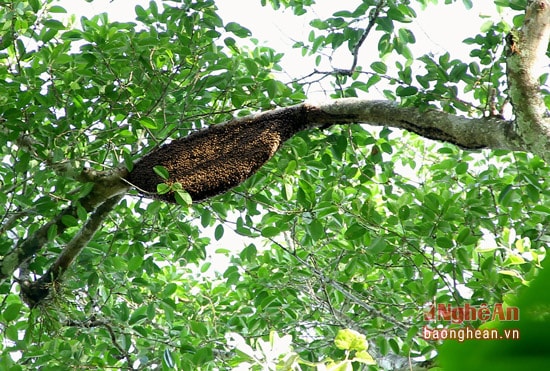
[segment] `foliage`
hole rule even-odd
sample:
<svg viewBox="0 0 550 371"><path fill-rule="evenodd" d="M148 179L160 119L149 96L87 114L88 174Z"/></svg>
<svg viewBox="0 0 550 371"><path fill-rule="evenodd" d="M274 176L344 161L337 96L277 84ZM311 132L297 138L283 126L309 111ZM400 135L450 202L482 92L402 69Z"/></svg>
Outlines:
<svg viewBox="0 0 550 371"><path fill-rule="evenodd" d="M550 303L550 297L546 289L550 281L549 260L544 260L544 269L530 287L523 289L517 299L517 305L521 311L520 321L512 324L504 322L498 323L496 327L503 331L507 329L520 331L521 337L513 342L497 341L491 342L475 340L462 344L448 342L442 349L442 362L445 366L445 370L461 370L465 368L481 367L485 370L515 370L525 368L545 369L550 362L546 348L539 344L547 344L550 328L548 319Z"/></svg>
<svg viewBox="0 0 550 371"><path fill-rule="evenodd" d="M268 342L258 338L256 350L247 344L244 338L238 334L234 333L229 333L225 335L228 342L236 351L237 355L232 360L238 366L233 369L252 370L289 370L300 369L300 365L306 365L320 371L330 370L337 371L353 370L353 364L375 364L371 355L367 352L368 344L365 336L349 329L339 330L334 341L337 348L345 351L346 355L345 359L337 361L330 359L320 362L314 363L300 358L298 354L294 352L290 346L292 340L290 335L279 337L277 333L271 331ZM353 353L353 357L349 356Z"/></svg>
<svg viewBox="0 0 550 371"><path fill-rule="evenodd" d="M354 125L298 134L256 175L234 191L188 208L186 193L181 191L181 207L129 196L124 198L80 256L49 302L32 310L23 304L16 281L0 285L0 336L4 345L0 366L3 370L99 368L142 369L231 369L275 350L273 344L283 342L286 370L297 365L343 370L384 368L389 354L432 362L439 344L420 337L426 303L472 304L514 303L516 293L537 276L550 235L547 227L550 221L548 165L533 155L500 151L468 153L450 145L426 141L411 134ZM249 48L241 45L251 32L242 25L220 19L214 1L183 1L135 7L136 23L111 22L105 14L65 19L63 7L49 0L15 0L0 6L0 203L6 205L1 217L0 256L89 190L89 185L77 182L74 175L85 167L103 170L122 165L131 168L133 161L159 144L202 127L260 110L302 102L312 80L279 81L275 76L284 55L254 40ZM356 96L379 89L386 98L425 108L435 106L455 114L482 115L505 103L502 40L518 19L489 21L479 33L464 41L472 47L469 60L458 60L449 54L413 56L414 35L406 29L422 8L438 1L384 1L376 18L371 11L381 2L370 0L353 9L342 9L328 19L312 19L309 39L295 44L320 65L338 49L353 53L369 22L374 25L369 38L376 38L378 58L351 71L333 71L325 77L333 83L332 97ZM85 211L63 221L69 227L59 236L53 229L47 245L27 267L31 277L43 275L87 217ZM312 1L270 1L274 8L291 7L296 14L306 14ZM498 7L522 10L525 1L497 1ZM366 336L376 365L370 365L361 335ZM341 340L347 333L354 341Z"/></svg>

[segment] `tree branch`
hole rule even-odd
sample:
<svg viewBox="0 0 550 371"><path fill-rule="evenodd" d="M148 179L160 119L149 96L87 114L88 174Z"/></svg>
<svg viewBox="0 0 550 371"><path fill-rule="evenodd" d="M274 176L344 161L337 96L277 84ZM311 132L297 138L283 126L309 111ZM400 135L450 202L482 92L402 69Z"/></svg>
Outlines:
<svg viewBox="0 0 550 371"><path fill-rule="evenodd" d="M123 196L123 193L110 198L103 203L91 214L89 218L80 230L65 247L55 262L41 278L34 282L24 281L21 285L21 293L24 300L30 307L34 307L39 304L42 300L48 296L51 287L60 283L63 273L69 268L72 263L92 238L99 228L107 215L118 203Z"/></svg>
<svg viewBox="0 0 550 371"><path fill-rule="evenodd" d="M4 256L0 263L0 284L13 274L16 269L29 260L48 242L48 232L51 228L55 228L55 235L59 235L65 231L67 227L63 222L63 217L68 216L77 217L77 210L79 205L89 212L93 210L100 204L106 200L118 194L123 194L129 189L129 185L123 182L122 178L128 172L124 169L120 168L111 171L99 172L89 169L85 170L78 176L78 180L85 182L93 182L94 186L88 194L66 208L51 220L38 229L33 235L19 241L16 247Z"/></svg>
<svg viewBox="0 0 550 371"><path fill-rule="evenodd" d="M525 142L525 146L532 152L540 155L548 161L550 149L550 121L544 101L540 91L539 76L546 57L546 53L550 37L550 0L534 0L527 7L522 28L518 31L512 31L507 39L508 44L507 71L509 90L509 96L514 109L516 130Z"/></svg>
<svg viewBox="0 0 550 371"><path fill-rule="evenodd" d="M13 212L10 217L6 216L10 213L6 211L6 215L4 217L5 221L0 225L0 235L6 232L12 228L20 219L34 212L37 212L32 208L24 210Z"/></svg>
<svg viewBox="0 0 550 371"><path fill-rule="evenodd" d="M435 110L423 111L413 107L401 107L391 101L373 101L354 98L344 98L317 105L308 105L308 127L323 127L346 123L362 123L370 125L398 128L413 132L428 139L449 142L465 149L475 150L484 148L514 150L525 150L520 144L522 140L512 131L512 122L495 118L470 118L458 116Z"/></svg>
<svg viewBox="0 0 550 371"><path fill-rule="evenodd" d="M359 52L362 45L368 36L372 28L376 23L383 7L387 4L385 0L380 0L369 16L369 22L362 35L360 39L354 47L352 52L353 58L352 66L348 69L336 69L334 73L339 73L347 76L351 76L354 73L357 66Z"/></svg>

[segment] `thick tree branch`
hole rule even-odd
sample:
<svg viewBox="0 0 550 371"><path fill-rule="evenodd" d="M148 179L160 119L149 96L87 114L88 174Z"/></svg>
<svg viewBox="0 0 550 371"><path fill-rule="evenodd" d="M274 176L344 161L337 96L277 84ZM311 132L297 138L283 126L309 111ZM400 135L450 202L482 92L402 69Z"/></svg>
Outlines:
<svg viewBox="0 0 550 371"><path fill-rule="evenodd" d="M123 193L110 198L104 202L94 211L78 233L74 237L65 247L55 262L41 278L33 282L23 281L21 287L22 293L22 297L29 306L33 307L39 304L49 294L51 287L55 286L60 283L63 274L69 267L101 226L108 213L115 207L123 196Z"/></svg>
<svg viewBox="0 0 550 371"><path fill-rule="evenodd" d="M133 171L129 173L123 168L107 172L86 171L75 178L83 182L94 182L92 192L78 201L89 212L105 200L115 195L125 193L131 184L144 194L170 202L176 202L172 192L162 195L157 195L157 184L162 183L172 184L178 183L190 194L194 201L199 201L224 192L241 183L253 174L271 158L284 142L300 131L342 124L361 123L399 128L413 132L429 139L448 142L466 149L476 150L481 148L530 151L550 161L550 151L546 150L549 145L550 130L546 130L545 121L536 121L537 117L542 117L542 112L537 113L533 123L539 130L540 139L546 144L531 146L535 142L531 137L527 140L516 133L512 122L493 117L487 118L468 118L434 110L422 111L414 107L401 107L390 101L373 101L354 98L345 98L318 105L307 103L235 119L223 124L215 125L177 140L146 155L135 164ZM78 205L74 204L62 211L58 216L38 230L33 236L24 240L0 262L0 282L11 275L21 264L27 261L46 243L49 229L55 225L59 234L66 228L62 221L64 215L75 216ZM152 170L159 164L169 171L170 179L162 179Z"/></svg>
<svg viewBox="0 0 550 371"><path fill-rule="evenodd" d="M0 263L0 283L13 274L16 269L29 260L48 242L48 232L51 228L55 228L55 235L59 235L65 231L67 227L63 222L63 217L68 216L77 217L77 210L79 205L89 212L93 210L100 204L106 200L118 194L124 194L127 190L130 187L120 179L126 174L126 170L121 168L112 171L100 172L92 170L85 170L78 176L78 180L85 182L93 182L94 186L90 192L79 200L61 211L58 215L38 229L34 234L24 239L20 240L15 248L3 257Z"/></svg>
<svg viewBox="0 0 550 371"><path fill-rule="evenodd" d="M309 105L308 126L315 126L320 127L346 123L362 123L377 126L385 126L407 130L429 139L449 142L465 149L475 150L484 148L514 150L525 150L520 144L521 140L513 131L511 122L495 118L470 118L458 116L435 110L423 111L413 107L401 107L391 101L373 101L354 98L344 98L317 105Z"/></svg>
<svg viewBox="0 0 550 371"><path fill-rule="evenodd" d="M546 53L550 37L550 0L533 0L527 7L522 28L518 31L512 31L508 38L507 72L509 87L509 96L514 109L516 129L530 151L536 153L549 160L550 146L550 121L544 101L540 91L539 76L542 72L540 68L547 62Z"/></svg>

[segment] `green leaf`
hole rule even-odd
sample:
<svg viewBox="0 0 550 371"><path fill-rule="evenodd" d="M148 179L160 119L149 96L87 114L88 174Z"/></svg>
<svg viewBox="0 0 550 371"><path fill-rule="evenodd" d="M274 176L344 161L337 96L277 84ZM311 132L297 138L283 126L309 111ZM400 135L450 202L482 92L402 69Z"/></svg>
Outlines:
<svg viewBox="0 0 550 371"><path fill-rule="evenodd" d="M175 191L174 196L176 200L176 202L180 205L188 207L192 205L193 201L189 193L182 189L179 189Z"/></svg>
<svg viewBox="0 0 550 371"><path fill-rule="evenodd" d="M128 270L133 272L134 271L135 271L142 266L143 262L143 257L141 256L133 256L128 262Z"/></svg>
<svg viewBox="0 0 550 371"><path fill-rule="evenodd" d="M62 22L52 19L48 19L43 22L44 25L48 28L56 30L64 30L65 28L65 27Z"/></svg>
<svg viewBox="0 0 550 371"><path fill-rule="evenodd" d="M61 219L62 223L67 226L70 227L74 227L78 225L78 219L71 215L63 215Z"/></svg>
<svg viewBox="0 0 550 371"><path fill-rule="evenodd" d="M386 249L387 245L385 239L381 237L378 237L374 239L374 240L370 245L368 249L370 253L375 254L381 253L382 252Z"/></svg>
<svg viewBox="0 0 550 371"><path fill-rule="evenodd" d="M57 35L58 31L54 29L47 29L46 31L41 33L41 38L40 38L42 42L46 43L52 39Z"/></svg>
<svg viewBox="0 0 550 371"><path fill-rule="evenodd" d="M268 97L272 99L279 95L279 85L277 81L272 79L271 79L264 82L268 95Z"/></svg>
<svg viewBox="0 0 550 371"><path fill-rule="evenodd" d="M410 209L408 206L404 205L405 206L400 207L399 212L399 218L404 221L405 220L409 219L410 215Z"/></svg>
<svg viewBox="0 0 550 371"><path fill-rule="evenodd" d="M41 6L39 0L29 0L29 4L30 4L33 11L34 12L36 13L37 12L41 9Z"/></svg>
<svg viewBox="0 0 550 371"><path fill-rule="evenodd" d="M233 22L230 22L225 26L225 30L234 34L239 37L243 38L252 36L251 35L251 31L237 23Z"/></svg>
<svg viewBox="0 0 550 371"><path fill-rule="evenodd" d="M171 191L171 186L165 183L160 183L158 184L157 185L157 193L160 195L165 194Z"/></svg>
<svg viewBox="0 0 550 371"><path fill-rule="evenodd" d="M277 235L281 232L279 228L271 226L270 226L263 228L261 231L261 235L268 238L273 237Z"/></svg>
<svg viewBox="0 0 550 371"><path fill-rule="evenodd" d="M48 241L52 241L56 238L57 234L58 228L57 224L53 224L48 228L47 235Z"/></svg>
<svg viewBox="0 0 550 371"><path fill-rule="evenodd" d="M315 219L309 224L310 225L308 229L313 240L315 241L321 239L324 235L324 229L323 225L319 220Z"/></svg>
<svg viewBox="0 0 550 371"><path fill-rule="evenodd" d="M375 85L383 79L378 75L374 75L370 77L365 85L364 89L361 90L368 91L369 89L369 88Z"/></svg>
<svg viewBox="0 0 550 371"><path fill-rule="evenodd" d="M223 237L224 233L224 228L222 224L218 224L215 229L214 234L215 239L218 241Z"/></svg>
<svg viewBox="0 0 550 371"><path fill-rule="evenodd" d="M198 335L202 336L206 336L208 333L207 327L202 323L197 321L191 321L190 324L191 330Z"/></svg>
<svg viewBox="0 0 550 371"><path fill-rule="evenodd" d="M137 121L144 127L150 129L157 129L157 125L151 118L147 117L142 117Z"/></svg>
<svg viewBox="0 0 550 371"><path fill-rule="evenodd" d="M133 325L147 318L147 313L148 307L146 306L141 306L132 313L128 322L129 325Z"/></svg>
<svg viewBox="0 0 550 371"><path fill-rule="evenodd" d="M242 250L240 254L239 253L240 257L243 261L249 261L251 262L255 260L257 255L257 250L255 245L253 244L249 244L246 248Z"/></svg>
<svg viewBox="0 0 550 371"><path fill-rule="evenodd" d="M371 65L372 70L380 74L386 74L387 72L387 66L385 63L378 61L377 62L373 62Z"/></svg>
<svg viewBox="0 0 550 371"><path fill-rule="evenodd" d="M530 184L525 187L525 190L530 200L534 203L538 203L540 199L540 194L539 189L538 189Z"/></svg>
<svg viewBox="0 0 550 371"><path fill-rule="evenodd" d="M366 351L359 351L357 352L356 352L355 356L352 360L352 361L356 361L365 364L370 365L374 365L377 363L376 362L372 356Z"/></svg>
<svg viewBox="0 0 550 371"><path fill-rule="evenodd" d="M228 47L236 51L238 51L237 43L235 39L231 37L226 37L224 40L224 44Z"/></svg>
<svg viewBox="0 0 550 371"><path fill-rule="evenodd" d="M20 330L19 332L18 327L15 323L14 325L7 326L3 331L5 335L5 338L15 343L15 342L19 341L19 336Z"/></svg>
<svg viewBox="0 0 550 371"><path fill-rule="evenodd" d="M414 43L415 41L414 35L412 34L410 30L404 28L400 28L398 31L399 38L401 42L406 43Z"/></svg>
<svg viewBox="0 0 550 371"><path fill-rule="evenodd" d="M455 82L457 82L463 79L465 74L468 69L468 65L464 63L460 63L456 65L455 65L451 71L449 75L449 80Z"/></svg>
<svg viewBox="0 0 550 371"><path fill-rule="evenodd" d="M148 16L148 14L146 10L140 5L136 5L135 7L135 11L138 18L142 19L146 19Z"/></svg>
<svg viewBox="0 0 550 371"><path fill-rule="evenodd" d="M367 231L364 227L359 224L355 223L356 224L352 224L346 231L345 230L344 237L349 240L354 240L362 237Z"/></svg>
<svg viewBox="0 0 550 371"><path fill-rule="evenodd" d="M453 242L450 238L446 237L438 237L436 240L436 244L441 247L445 249L450 249L454 247L454 243Z"/></svg>
<svg viewBox="0 0 550 371"><path fill-rule="evenodd" d="M48 7L48 12L51 13L60 13L64 14L67 13L66 9L61 6L57 5L56 5Z"/></svg>
<svg viewBox="0 0 550 371"><path fill-rule="evenodd" d="M149 8L153 17L158 17L159 13L158 10L158 6L156 2L154 1L150 1L149 4Z"/></svg>
<svg viewBox="0 0 550 371"><path fill-rule="evenodd" d="M210 210L204 209L201 213L201 226L204 228L208 227L210 225L212 218L212 214Z"/></svg>
<svg viewBox="0 0 550 371"><path fill-rule="evenodd" d="M22 306L21 303L13 303L9 305L3 310L2 315L4 319L6 322L10 322L16 320L19 316L20 311Z"/></svg>
<svg viewBox="0 0 550 371"><path fill-rule="evenodd" d="M159 165L153 167L154 172L163 179L168 180L169 178L169 173L167 169L163 166Z"/></svg>
<svg viewBox="0 0 550 371"><path fill-rule="evenodd" d="M463 0L463 3L468 10L472 9L473 5L472 0Z"/></svg>
<svg viewBox="0 0 550 371"><path fill-rule="evenodd" d="M457 175L462 175L466 173L468 169L469 165L467 162L461 162L459 163L458 163L455 169Z"/></svg>
<svg viewBox="0 0 550 371"><path fill-rule="evenodd" d="M207 272L210 268L212 264L211 262L207 262L203 264L200 269L200 272L203 273Z"/></svg>
<svg viewBox="0 0 550 371"><path fill-rule="evenodd" d="M408 86L404 87L402 86L398 86L396 90L396 92L397 96L401 96L402 97L407 96L411 96L417 94L418 90L416 87L412 86Z"/></svg>
<svg viewBox="0 0 550 371"><path fill-rule="evenodd" d="M88 215L86 209L80 205L78 205L77 208L77 215L80 220L84 221L87 219Z"/></svg>
<svg viewBox="0 0 550 371"><path fill-rule="evenodd" d="M503 188L498 197L498 202L504 206L508 206L509 202L515 191L514 192L513 185L509 184Z"/></svg>
<svg viewBox="0 0 550 371"><path fill-rule="evenodd" d="M169 297L174 294L177 290L178 286L174 283L170 283L165 286L161 295L163 296L161 297Z"/></svg>
<svg viewBox="0 0 550 371"><path fill-rule="evenodd" d="M244 63L251 76L255 76L258 75L259 71L259 69L258 65L256 61L252 59L244 59Z"/></svg>

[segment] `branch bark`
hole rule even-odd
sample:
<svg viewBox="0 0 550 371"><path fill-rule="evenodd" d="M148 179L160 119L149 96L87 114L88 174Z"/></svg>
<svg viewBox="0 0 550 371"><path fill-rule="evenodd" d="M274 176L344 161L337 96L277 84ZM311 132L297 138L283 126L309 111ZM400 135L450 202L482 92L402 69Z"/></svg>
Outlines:
<svg viewBox="0 0 550 371"><path fill-rule="evenodd" d="M41 278L33 282L25 281L21 284L22 297L30 307L34 307L39 304L48 296L52 287L56 287L59 284L63 274L68 268L92 238L101 226L103 221L111 210L115 207L123 196L122 193L108 199L99 206L95 210L80 230L75 236L65 247L55 262Z"/></svg>
<svg viewBox="0 0 550 371"><path fill-rule="evenodd" d="M0 262L0 284L13 274L21 265L29 261L48 241L48 231L52 228L56 228L56 235L59 235L65 231L67 227L63 222L63 217L68 216L77 217L77 210L79 205L83 207L87 212L93 211L95 208L106 200L118 194L124 194L129 189L129 185L123 182L122 177L128 172L124 169L120 168L112 171L100 172L88 169L83 171L78 177L78 180L82 182L93 182L94 186L90 192L79 200L61 211L58 215L38 229L33 235L19 241L15 248L5 255Z"/></svg>
<svg viewBox="0 0 550 371"><path fill-rule="evenodd" d="M373 101L354 98L344 98L318 105L309 105L309 127L323 127L345 123L357 123L375 126L384 126L402 129L412 132L429 139L448 142L465 149L476 150L483 148L513 150L526 150L521 145L521 139L514 133L512 122L493 117L489 118L469 118L450 114L440 111L432 110L423 112L414 107L401 107L391 101Z"/></svg>
<svg viewBox="0 0 550 371"><path fill-rule="evenodd" d="M516 117L515 124L517 132L524 142L525 149L537 154L550 161L550 119L540 89L539 76L542 72L540 68L545 64L547 50L550 37L550 0L533 0L527 7L522 28L518 31L512 31L508 38L507 72L510 100L514 108L514 113Z"/></svg>

